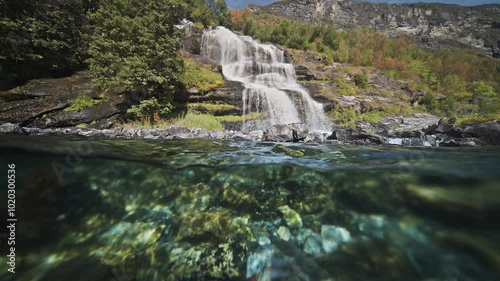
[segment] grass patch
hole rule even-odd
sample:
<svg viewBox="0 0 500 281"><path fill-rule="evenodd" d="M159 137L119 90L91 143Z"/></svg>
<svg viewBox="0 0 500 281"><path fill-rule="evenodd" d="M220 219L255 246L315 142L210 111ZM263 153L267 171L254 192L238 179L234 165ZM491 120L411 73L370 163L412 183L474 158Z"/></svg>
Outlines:
<svg viewBox="0 0 500 281"><path fill-rule="evenodd" d="M104 95L100 95L99 98L93 98L89 96L85 95L79 95L74 99L70 101L69 102L70 106L64 109L64 111L69 112L79 111L92 107L96 106L100 104L105 101Z"/></svg>
<svg viewBox="0 0 500 281"><path fill-rule="evenodd" d="M231 105L224 103L219 103L215 104L211 103L188 103L187 106L189 111L207 112L212 115L218 112L222 112L231 110L235 109L235 107Z"/></svg>
<svg viewBox="0 0 500 281"><path fill-rule="evenodd" d="M164 129L168 128L173 125L182 126L190 128L199 128L209 130L224 130L223 125L217 120L215 116L208 114L198 114L191 112L189 112L183 116L173 119L157 119L153 122L148 118L141 118L140 120L130 121L126 123L122 123L121 126L126 129L136 128L155 129Z"/></svg>
<svg viewBox="0 0 500 281"><path fill-rule="evenodd" d="M198 88L201 92L205 92L211 89L220 87L224 85L224 81L222 75L218 73L211 70L211 65L201 65L197 63L190 58L184 57L184 63L185 69L183 74L181 80L184 85L189 88L194 87Z"/></svg>
<svg viewBox="0 0 500 281"><path fill-rule="evenodd" d="M265 115L265 113L260 112L252 112L248 114L243 116L234 115L216 116L218 117L214 117L221 122L242 122L245 120L253 120L263 118Z"/></svg>
<svg viewBox="0 0 500 281"><path fill-rule="evenodd" d="M457 125L461 125L473 123L479 123L500 120L500 112L495 112L497 113L485 114L472 114L467 116L463 116L458 118L456 123Z"/></svg>
<svg viewBox="0 0 500 281"><path fill-rule="evenodd" d="M215 116L208 114L197 114L188 112L186 115L173 121L173 125L182 126L190 128L200 128L208 130L224 130L224 126L221 123Z"/></svg>

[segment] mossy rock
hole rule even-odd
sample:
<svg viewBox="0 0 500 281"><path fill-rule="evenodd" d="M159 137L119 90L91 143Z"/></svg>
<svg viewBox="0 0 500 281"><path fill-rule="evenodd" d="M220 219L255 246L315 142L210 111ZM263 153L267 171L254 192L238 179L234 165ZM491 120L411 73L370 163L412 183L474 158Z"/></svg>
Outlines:
<svg viewBox="0 0 500 281"><path fill-rule="evenodd" d="M214 240L223 241L230 232L232 226L230 213L226 210L214 210L212 211L205 211L193 217L189 216L183 218L177 236L177 240L200 241Z"/></svg>
<svg viewBox="0 0 500 281"><path fill-rule="evenodd" d="M244 213L255 211L259 205L257 201L253 196L230 185L225 185L222 196L222 205L236 210L239 212L246 212Z"/></svg>
<svg viewBox="0 0 500 281"><path fill-rule="evenodd" d="M191 187L185 189L179 194L175 200L174 206L176 211L181 215L185 215L187 213L195 214L204 211L210 207L214 202L214 190L208 185L203 183L199 183Z"/></svg>

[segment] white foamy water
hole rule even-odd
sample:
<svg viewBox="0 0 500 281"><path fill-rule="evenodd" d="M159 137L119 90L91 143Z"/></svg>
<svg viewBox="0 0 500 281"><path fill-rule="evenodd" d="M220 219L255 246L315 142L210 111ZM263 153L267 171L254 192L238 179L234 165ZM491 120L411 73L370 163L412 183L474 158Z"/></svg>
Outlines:
<svg viewBox="0 0 500 281"><path fill-rule="evenodd" d="M262 118L251 122L244 122L243 130L264 129L272 125L304 122L311 130L331 132L332 124L324 112L322 104L313 100L305 89L297 83L293 64L285 63L284 52L273 45L267 44L259 44L250 37L246 36L239 36L224 27L218 27L204 32L202 40L202 54L222 65L223 73L225 79L242 82L245 88L243 92L243 115L255 112L261 113Z"/></svg>

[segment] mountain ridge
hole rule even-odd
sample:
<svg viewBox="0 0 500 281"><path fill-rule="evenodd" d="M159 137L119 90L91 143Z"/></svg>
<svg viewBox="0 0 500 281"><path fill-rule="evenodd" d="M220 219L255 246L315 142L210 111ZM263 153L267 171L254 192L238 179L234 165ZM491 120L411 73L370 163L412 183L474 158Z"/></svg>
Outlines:
<svg viewBox="0 0 500 281"><path fill-rule="evenodd" d="M361 28L367 26L389 36L393 37L400 33L414 36L418 45L430 48L437 48L449 46L474 48L479 54L493 57L500 58L500 4L489 4L477 6L463 6L439 3L400 3L396 4L380 3L372 3L349 0L288 0L271 4L263 7L251 6L256 11L263 11L313 24L331 23L339 29L346 29Z"/></svg>

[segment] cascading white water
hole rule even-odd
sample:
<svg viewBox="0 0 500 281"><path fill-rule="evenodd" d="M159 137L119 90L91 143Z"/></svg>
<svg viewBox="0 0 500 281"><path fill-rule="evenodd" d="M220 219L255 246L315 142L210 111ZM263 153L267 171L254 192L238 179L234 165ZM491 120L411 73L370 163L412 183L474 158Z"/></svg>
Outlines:
<svg viewBox="0 0 500 281"><path fill-rule="evenodd" d="M311 130L324 131L331 131L332 125L324 113L322 104L314 101L306 90L297 83L293 64L285 63L284 52L273 45L258 43L248 36L239 36L224 27L218 27L204 32L202 39L202 54L222 65L223 73L225 79L242 82L245 88L243 92L243 112L244 116L254 112L260 113L260 119L250 122L244 122L243 130L258 129L264 129L272 125L304 122Z"/></svg>

